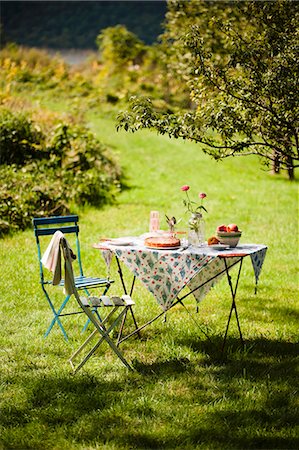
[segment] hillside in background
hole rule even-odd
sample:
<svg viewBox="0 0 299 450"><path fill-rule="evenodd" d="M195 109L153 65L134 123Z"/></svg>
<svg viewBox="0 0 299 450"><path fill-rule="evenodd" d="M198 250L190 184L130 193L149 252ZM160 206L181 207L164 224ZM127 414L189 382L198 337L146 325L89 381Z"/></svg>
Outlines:
<svg viewBox="0 0 299 450"><path fill-rule="evenodd" d="M35 1L1 1L1 22L2 34L1 43L14 42L19 45L57 49L96 49L95 41L97 36L102 29L119 24L124 25L146 43L150 44L156 41L162 30L161 26L166 12L166 1Z"/></svg>

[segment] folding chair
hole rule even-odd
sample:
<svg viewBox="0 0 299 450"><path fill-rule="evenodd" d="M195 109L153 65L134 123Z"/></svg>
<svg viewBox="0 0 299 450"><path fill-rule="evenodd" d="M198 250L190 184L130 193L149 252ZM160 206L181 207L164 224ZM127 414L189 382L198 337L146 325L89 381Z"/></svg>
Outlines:
<svg viewBox="0 0 299 450"><path fill-rule="evenodd" d="M79 296L74 279L72 264L72 252L64 236L60 240L65 261L65 285L64 290L69 296L73 293L80 307L84 312L96 328L79 348L72 356L69 361L75 373L84 365L95 352L103 342L107 342L126 367L132 370L132 368L125 358L122 353L112 340L109 335L132 307L134 303L130 296L124 295L122 298L116 297L113 303L113 298L104 295L100 297L87 297ZM88 352L75 368L74 359L81 353L94 337L99 337L98 341ZM104 320L98 318L101 317L92 313L92 307L100 308L104 308L108 306L111 310ZM107 327L108 320L117 313L116 317L111 325Z"/></svg>
<svg viewBox="0 0 299 450"><path fill-rule="evenodd" d="M62 232L63 234L72 235L74 236L77 255L77 267L78 275L74 277L76 289L80 290L84 290L87 295L89 295L89 289L99 288L103 290L103 295L106 294L110 286L114 281L107 278L89 277L84 276L80 250L79 233L79 227L78 223L79 219L78 215L71 215L67 216L60 216L40 218L33 218L33 223L37 246L40 274L40 280L41 286L54 316L44 336L47 337L55 324L56 322L61 330L66 340L68 340L67 334L61 322L60 317L83 313L82 310L71 312L63 312L70 298L69 294L66 295L62 303L58 309L54 306L54 302L51 298L49 290L49 286L53 284L52 280L47 280L41 260L42 258L42 254L40 238L52 236L58 231ZM64 286L64 281L62 278L59 285ZM84 329L86 329L88 323L86 323Z"/></svg>

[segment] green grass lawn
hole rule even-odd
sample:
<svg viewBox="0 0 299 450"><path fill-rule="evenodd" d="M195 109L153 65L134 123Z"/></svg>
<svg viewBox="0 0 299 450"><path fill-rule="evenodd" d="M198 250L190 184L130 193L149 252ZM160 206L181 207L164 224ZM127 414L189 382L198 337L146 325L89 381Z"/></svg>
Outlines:
<svg viewBox="0 0 299 450"><path fill-rule="evenodd" d="M86 274L106 274L106 269L100 254L91 247L100 237L138 235L148 230L149 212L153 209L182 218L181 227L186 227L181 184L191 185L190 195L195 197L200 190L207 193L205 205L209 211L206 217L207 236L211 235L219 223L236 222L243 231L242 242L266 243L268 251L260 278L258 293L254 295L254 278L250 261L246 261L238 292L237 303L246 349L241 352L235 320L231 325L225 355L219 352L230 305L230 294L224 278L204 299L195 318L201 328L208 330L213 346L184 310L178 306L168 313L166 324L161 319L143 331L141 340L133 339L123 344L122 349L137 370L129 372L108 348L94 356L78 374L73 375L67 359L84 338L80 331L84 318L64 318L64 324L72 339L66 344L57 326L45 340L43 335L52 316L40 289L36 245L31 229L0 241L1 295L0 449L191 449L297 449L299 445L298 362L298 182L290 183L284 175L273 176L264 171L255 157L235 158L217 163L202 153L198 145L157 136L153 133L141 132L134 135L115 131L114 122L108 114L91 112L87 115L90 126L102 140L113 147L117 158L125 171L129 188L122 193L117 204L101 210L87 208L74 211L80 213L82 253ZM155 299L139 285L135 285L135 313L140 323L160 311ZM111 292L121 292L120 282L116 281ZM195 303L191 300L186 304L191 312L195 312ZM115 262L112 267L112 275L117 280Z"/></svg>

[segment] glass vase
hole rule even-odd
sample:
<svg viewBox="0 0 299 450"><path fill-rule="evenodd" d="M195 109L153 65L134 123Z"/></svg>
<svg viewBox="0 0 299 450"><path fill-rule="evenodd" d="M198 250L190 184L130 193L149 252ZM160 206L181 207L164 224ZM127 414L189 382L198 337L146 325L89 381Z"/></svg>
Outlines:
<svg viewBox="0 0 299 450"><path fill-rule="evenodd" d="M193 213L190 218L188 222L189 231L188 234L188 241L190 245L199 246L203 246L205 243L205 222L201 213Z"/></svg>

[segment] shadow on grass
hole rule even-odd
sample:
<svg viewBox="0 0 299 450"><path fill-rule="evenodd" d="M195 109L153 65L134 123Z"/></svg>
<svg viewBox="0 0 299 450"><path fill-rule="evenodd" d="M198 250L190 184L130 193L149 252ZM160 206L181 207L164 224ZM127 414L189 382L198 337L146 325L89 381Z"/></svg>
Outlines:
<svg viewBox="0 0 299 450"><path fill-rule="evenodd" d="M26 388L26 399L1 409L0 424L5 432L2 436L3 448L44 448L99 448L109 443L113 449L192 449L196 448L239 449L295 449L299 447L299 439L289 431L298 424L298 409L294 408L293 398L296 393L298 344L265 339L246 340L245 352L240 351L238 339L228 338L226 353L221 355L216 349L221 346L222 340L221 336L213 336L213 346L208 339L199 341L194 337L181 339L176 345L189 346L194 351L194 359L181 357L164 360L154 360L150 363L134 362L136 373L123 372L124 376L119 378L107 375L91 376L83 372L73 376L64 373L51 376L38 372L25 376L21 382ZM242 396L246 397L247 388L251 396L257 391L257 401L242 404ZM73 443L71 446L55 444L56 436ZM15 429L21 438L19 447L12 435Z"/></svg>
<svg viewBox="0 0 299 450"><path fill-rule="evenodd" d="M216 335L208 339L198 339L191 337L187 337L177 339L177 344L190 346L195 351L200 351L209 354L211 360L214 361L219 359L225 361L232 355L239 354L246 358L253 354L255 356L269 356L285 358L289 357L293 358L299 355L299 342L297 343L288 342L280 340L273 340L265 338L244 339L244 347L241 342L240 338L228 337L223 351L222 352L223 340L223 335Z"/></svg>
<svg viewBox="0 0 299 450"><path fill-rule="evenodd" d="M158 361L148 364L142 363L138 361L133 362L134 369L139 373L146 376L150 376L154 375L158 378L160 375L164 377L167 376L174 376L177 374L183 374L190 365L190 361L186 358L182 358L180 359L172 359L165 361Z"/></svg>

